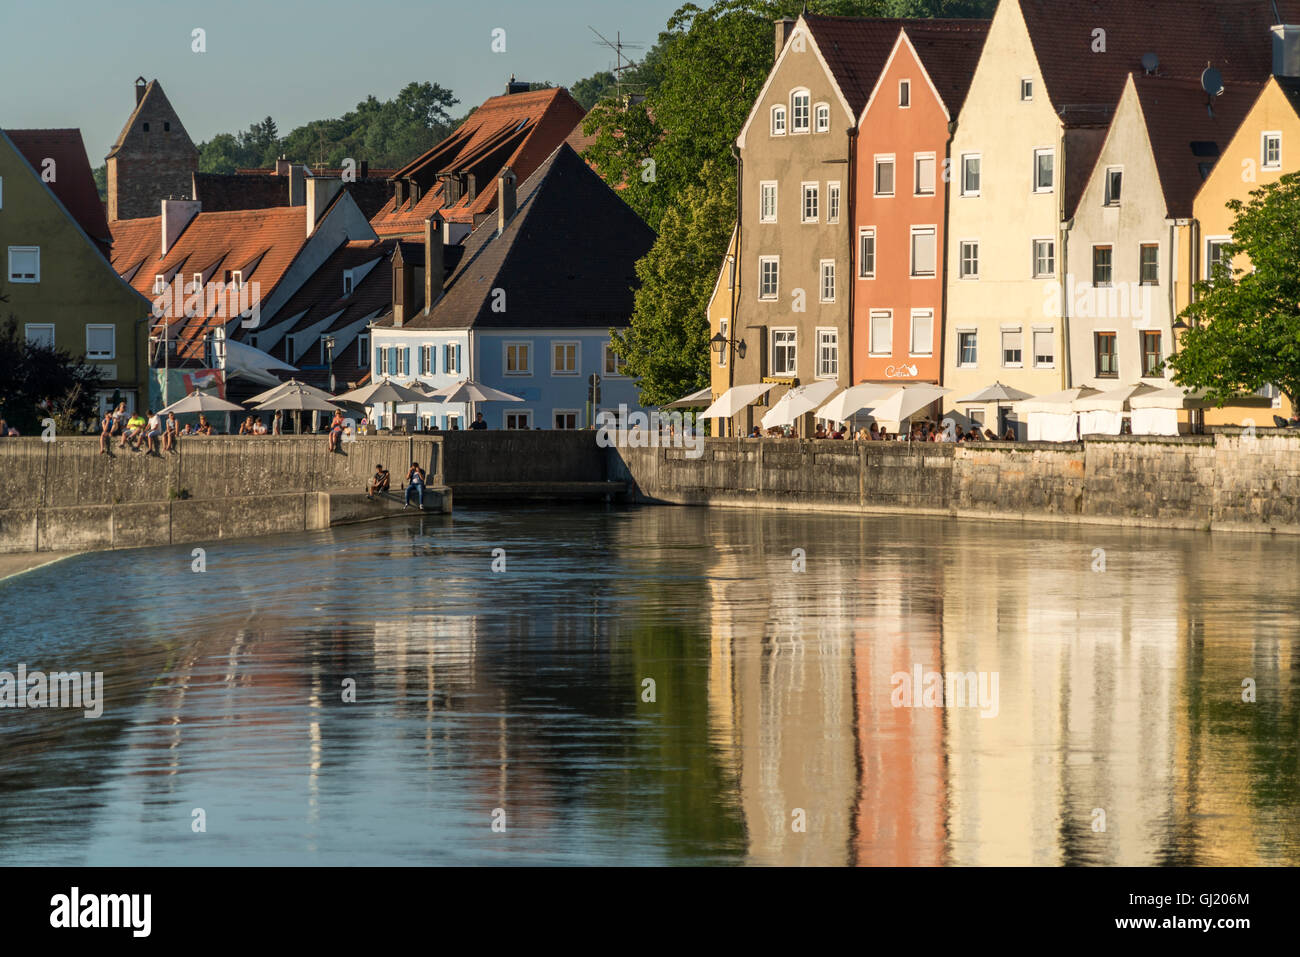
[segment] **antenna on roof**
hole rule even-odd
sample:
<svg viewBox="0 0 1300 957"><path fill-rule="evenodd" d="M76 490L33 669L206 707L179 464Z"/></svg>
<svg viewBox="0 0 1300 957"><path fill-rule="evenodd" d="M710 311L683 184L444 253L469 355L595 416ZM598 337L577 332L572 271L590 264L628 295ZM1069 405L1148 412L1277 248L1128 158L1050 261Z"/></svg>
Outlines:
<svg viewBox="0 0 1300 957"><path fill-rule="evenodd" d="M615 51L616 55L616 66L610 71L615 75L616 85L616 96L620 103L622 102L622 80L621 75L623 71L630 69L635 65L630 57L625 65L623 51L625 49L644 49L643 45L638 43L626 43L621 40L621 31L616 34L616 42L611 42L594 28L589 25L589 29L599 38L597 42L606 46Z"/></svg>
<svg viewBox="0 0 1300 957"><path fill-rule="evenodd" d="M1207 94L1207 112L1213 117L1213 99L1224 92L1223 80L1221 71L1208 65L1203 72L1201 80L1202 86Z"/></svg>
<svg viewBox="0 0 1300 957"><path fill-rule="evenodd" d="M1141 63L1144 70L1147 75L1154 75L1159 67L1159 58L1153 51L1142 55Z"/></svg>

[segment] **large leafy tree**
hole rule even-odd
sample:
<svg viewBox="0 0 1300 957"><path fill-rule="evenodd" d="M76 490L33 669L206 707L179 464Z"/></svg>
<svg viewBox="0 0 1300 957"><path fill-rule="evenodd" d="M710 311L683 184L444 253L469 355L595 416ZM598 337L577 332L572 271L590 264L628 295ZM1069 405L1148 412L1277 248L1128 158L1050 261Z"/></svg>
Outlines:
<svg viewBox="0 0 1300 957"><path fill-rule="evenodd" d="M1220 407L1237 395L1273 383L1295 404L1300 397L1300 173L1291 173L1250 193L1247 201L1235 199L1226 204L1235 215L1231 242L1223 248L1223 262L1208 281L1196 284L1198 298L1180 314L1190 325L1179 350L1167 360L1177 385L1204 390Z"/></svg>
<svg viewBox="0 0 1300 957"><path fill-rule="evenodd" d="M11 314L0 325L0 416L24 434L40 433L43 418L53 418L58 433L76 432L78 422L93 419L96 414L96 392L102 380L100 371L64 350L27 341L16 316ZM0 294L0 303L7 300Z"/></svg>

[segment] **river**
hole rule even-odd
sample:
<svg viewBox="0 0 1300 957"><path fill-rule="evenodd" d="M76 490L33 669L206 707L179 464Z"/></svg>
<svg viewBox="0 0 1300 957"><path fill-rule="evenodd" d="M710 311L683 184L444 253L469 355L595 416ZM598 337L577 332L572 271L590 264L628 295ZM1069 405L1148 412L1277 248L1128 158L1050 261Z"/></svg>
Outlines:
<svg viewBox="0 0 1300 957"><path fill-rule="evenodd" d="M289 537L207 543L199 560L190 546L86 554L0 582L0 670L103 672L103 716L90 719L74 708L0 709L0 864L757 864L761 865L1300 864L1297 543L1294 539L1132 529L727 509L575 507L426 515Z"/></svg>

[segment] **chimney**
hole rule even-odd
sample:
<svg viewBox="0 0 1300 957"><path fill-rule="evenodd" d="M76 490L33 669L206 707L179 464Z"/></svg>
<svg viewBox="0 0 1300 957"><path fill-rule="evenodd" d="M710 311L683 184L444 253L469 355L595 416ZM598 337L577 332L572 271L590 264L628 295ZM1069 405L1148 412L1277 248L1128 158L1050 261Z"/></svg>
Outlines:
<svg viewBox="0 0 1300 957"><path fill-rule="evenodd" d="M306 181L307 231L308 237L312 234L325 209L337 194L341 191L343 184L341 178L314 177Z"/></svg>
<svg viewBox="0 0 1300 957"><path fill-rule="evenodd" d="M472 173L468 173L466 177L466 197L468 203L473 203L477 196L476 174Z"/></svg>
<svg viewBox="0 0 1300 957"><path fill-rule="evenodd" d="M144 96L147 86L147 82L142 75L135 80L134 92L135 90L135 103L138 106Z"/></svg>
<svg viewBox="0 0 1300 957"><path fill-rule="evenodd" d="M368 161L362 160L359 165L358 178L362 180L367 179L369 170Z"/></svg>
<svg viewBox="0 0 1300 957"><path fill-rule="evenodd" d="M529 92L530 84L528 81L518 81L513 73L506 87L506 95L511 95Z"/></svg>
<svg viewBox="0 0 1300 957"><path fill-rule="evenodd" d="M442 219L436 214L426 220L424 225L425 265L424 273L425 283L424 311L427 315L443 293L444 270L444 253Z"/></svg>
<svg viewBox="0 0 1300 957"><path fill-rule="evenodd" d="M1273 74L1278 77L1294 78L1300 76L1300 25L1273 25L1271 29L1273 36Z"/></svg>
<svg viewBox="0 0 1300 957"><path fill-rule="evenodd" d="M775 57L779 58L788 40L796 25L797 21L790 18L783 18L775 21Z"/></svg>
<svg viewBox="0 0 1300 957"><path fill-rule="evenodd" d="M305 168L299 164L292 164L289 170L289 207L301 206L305 205L305 190L306 172Z"/></svg>
<svg viewBox="0 0 1300 957"><path fill-rule="evenodd" d="M408 309L414 297L413 270L410 264L406 263L401 253L401 245L400 240L394 254L393 283L393 309L394 327L398 328L402 327L407 317Z"/></svg>
<svg viewBox="0 0 1300 957"><path fill-rule="evenodd" d="M275 174L278 176L288 176L290 172L291 164L284 155L276 159Z"/></svg>
<svg viewBox="0 0 1300 957"><path fill-rule="evenodd" d="M193 219L201 210L201 202L194 200L181 200L167 199L161 201L161 256L166 256L175 242Z"/></svg>
<svg viewBox="0 0 1300 957"><path fill-rule="evenodd" d="M516 176L507 166L498 177L498 235L502 234L507 225L513 217L516 211L517 198L516 191Z"/></svg>

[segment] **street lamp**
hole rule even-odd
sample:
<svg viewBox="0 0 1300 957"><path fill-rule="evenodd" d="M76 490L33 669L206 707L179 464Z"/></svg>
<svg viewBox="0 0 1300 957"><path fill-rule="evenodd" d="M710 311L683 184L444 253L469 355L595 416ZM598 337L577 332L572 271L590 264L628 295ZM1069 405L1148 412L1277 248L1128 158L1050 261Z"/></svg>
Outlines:
<svg viewBox="0 0 1300 957"><path fill-rule="evenodd" d="M710 340L710 345L713 352L717 355L721 356L728 343L727 337L720 332Z"/></svg>
<svg viewBox="0 0 1300 957"><path fill-rule="evenodd" d="M329 373L330 392L335 393L335 379L332 366L333 362L335 343L335 338L331 335L325 335L322 340L325 346Z"/></svg>

